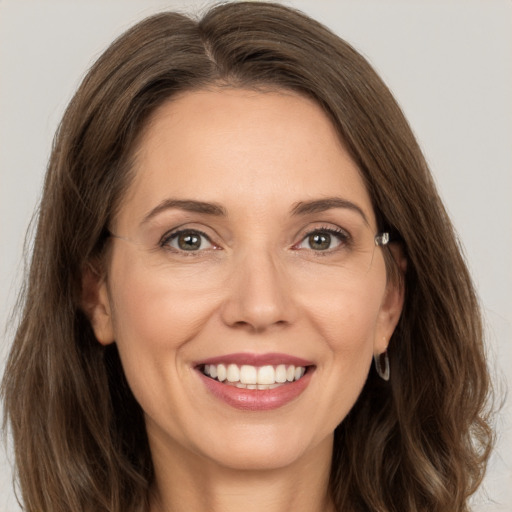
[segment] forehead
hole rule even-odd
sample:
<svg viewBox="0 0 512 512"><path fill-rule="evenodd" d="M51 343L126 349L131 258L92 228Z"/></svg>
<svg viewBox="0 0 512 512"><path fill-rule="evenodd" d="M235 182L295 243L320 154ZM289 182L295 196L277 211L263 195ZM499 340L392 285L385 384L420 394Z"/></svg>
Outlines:
<svg viewBox="0 0 512 512"><path fill-rule="evenodd" d="M167 102L155 111L142 135L135 156L134 164L135 176L125 199L121 204L120 217L131 217L131 222L168 197L205 201L223 204L227 210L249 208L253 211L275 211L280 206L287 209L297 202L335 196L357 202L365 212L369 219L373 219L371 201L357 166L344 147L333 124L317 103L299 94L286 91L254 91L230 88L185 92Z"/></svg>

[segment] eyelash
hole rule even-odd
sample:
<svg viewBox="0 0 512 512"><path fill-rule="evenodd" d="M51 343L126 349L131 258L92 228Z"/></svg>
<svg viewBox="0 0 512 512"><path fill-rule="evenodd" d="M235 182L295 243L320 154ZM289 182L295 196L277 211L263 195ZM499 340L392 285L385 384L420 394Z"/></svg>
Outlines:
<svg viewBox="0 0 512 512"><path fill-rule="evenodd" d="M160 239L159 246L162 248L170 251L174 251L187 256L195 256L202 252L201 250L193 251L194 250L189 251L172 247L169 245L172 241L176 239L181 235L186 234L195 235L205 239L210 243L215 251L218 247L214 244L209 236L205 233L200 230L196 229L189 229L181 229L177 231L168 232Z"/></svg>
<svg viewBox="0 0 512 512"><path fill-rule="evenodd" d="M308 238L316 234L327 234L336 238L339 242L341 246L345 247L349 247L352 241L350 234L345 230L341 228L336 228L324 226L325 227L316 228L304 234L299 242L292 247L298 250L302 250L299 246L303 244ZM322 250L316 250L310 249L315 255L322 256L329 254L336 251L340 249L340 247L330 249Z"/></svg>
<svg viewBox="0 0 512 512"><path fill-rule="evenodd" d="M205 238L212 247L208 249L216 250L220 248L214 244L209 236L201 230L195 229L179 229L181 230L165 233L158 244L163 249L175 251L188 256L195 256L206 249L193 250L189 251L172 247L169 244L183 234L190 234ZM349 233L345 230L340 228L324 227L320 227L307 232L303 235L299 242L293 245L291 249L301 250L300 245L304 243L308 238L316 234L327 234L333 236L338 239L339 243L345 247L350 246L352 239ZM309 249L314 253L321 255L332 253L340 248L337 247L333 249L319 250Z"/></svg>

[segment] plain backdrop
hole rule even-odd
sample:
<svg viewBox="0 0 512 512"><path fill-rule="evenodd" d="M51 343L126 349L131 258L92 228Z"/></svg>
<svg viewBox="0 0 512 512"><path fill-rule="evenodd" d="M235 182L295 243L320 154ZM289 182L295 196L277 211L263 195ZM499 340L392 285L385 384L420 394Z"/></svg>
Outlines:
<svg viewBox="0 0 512 512"><path fill-rule="evenodd" d="M352 44L367 57L394 92L423 148L441 193L457 229L478 289L486 320L488 348L500 393L512 382L512 19L512 2L508 0L338 1L297 0L283 2L301 9L324 23ZM100 1L0 0L0 326L1 332L0 369L4 363L12 335L12 328L6 327L23 271L22 247L26 228L37 204L53 135L66 105L87 69L113 39L135 22L152 13L166 8L195 13L201 12L210 2L108 0ZM475 512L510 512L512 508L512 403L507 398L497 419L498 443L483 489L474 497ZM12 488L11 450L0 450L0 512L19 512Z"/></svg>

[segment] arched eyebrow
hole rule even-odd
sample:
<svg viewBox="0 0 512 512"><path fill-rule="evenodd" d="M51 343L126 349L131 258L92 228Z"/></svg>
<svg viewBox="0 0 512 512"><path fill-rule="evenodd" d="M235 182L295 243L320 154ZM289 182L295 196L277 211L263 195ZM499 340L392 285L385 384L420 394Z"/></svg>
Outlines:
<svg viewBox="0 0 512 512"><path fill-rule="evenodd" d="M143 219L141 224L145 224L155 216L168 209L180 209L185 211L215 216L227 216L226 210L220 204L193 200L181 200L170 198L164 200L151 210ZM358 213L363 219L366 224L369 225L368 220L363 210L359 206L352 202L338 197L333 197L296 203L291 210L291 214L295 216L318 213L337 208L349 209Z"/></svg>
<svg viewBox="0 0 512 512"><path fill-rule="evenodd" d="M369 226L369 222L362 208L352 202L339 197L331 197L303 202L299 202L294 205L291 211L292 215L305 215L323 212L331 209L340 208L349 209L358 213L363 219L365 223Z"/></svg>
<svg viewBox="0 0 512 512"><path fill-rule="evenodd" d="M226 216L226 211L220 204L193 200L181 200L169 198L164 200L155 207L148 213L144 217L141 224L144 224L163 211L170 209L178 209L190 212L200 213L208 215L219 216Z"/></svg>

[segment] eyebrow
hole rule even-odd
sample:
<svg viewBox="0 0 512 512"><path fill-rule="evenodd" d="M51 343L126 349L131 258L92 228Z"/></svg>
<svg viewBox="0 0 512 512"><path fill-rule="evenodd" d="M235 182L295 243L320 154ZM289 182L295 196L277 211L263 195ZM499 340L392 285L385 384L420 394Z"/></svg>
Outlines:
<svg viewBox="0 0 512 512"><path fill-rule="evenodd" d="M362 208L350 201L339 197L331 197L304 202L299 202L295 204L291 211L292 215L305 215L323 212L331 209L338 208L348 209L354 211L359 214L368 226L369 222Z"/></svg>
<svg viewBox="0 0 512 512"><path fill-rule="evenodd" d="M146 223L161 212L170 209L180 209L185 211L215 216L227 216L226 210L220 204L193 200L181 200L169 198L164 200L151 210L144 218L141 224ZM363 219L366 224L370 224L363 210L359 206L352 202L338 197L332 197L304 202L299 202L294 205L291 211L293 216L305 215L323 212L331 209L340 208L348 209L357 212Z"/></svg>
<svg viewBox="0 0 512 512"><path fill-rule="evenodd" d="M193 200L180 200L171 198L164 200L155 207L148 213L145 216L141 223L142 224L146 223L161 212L170 209L179 209L190 212L199 213L216 216L226 216L226 211L220 204Z"/></svg>

